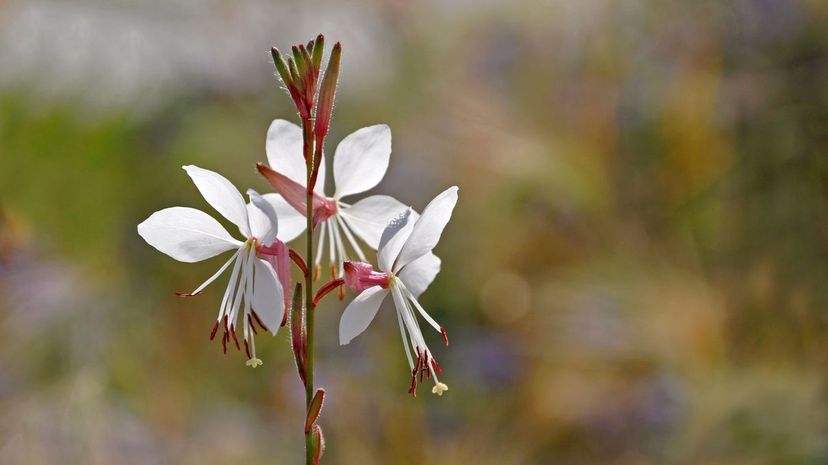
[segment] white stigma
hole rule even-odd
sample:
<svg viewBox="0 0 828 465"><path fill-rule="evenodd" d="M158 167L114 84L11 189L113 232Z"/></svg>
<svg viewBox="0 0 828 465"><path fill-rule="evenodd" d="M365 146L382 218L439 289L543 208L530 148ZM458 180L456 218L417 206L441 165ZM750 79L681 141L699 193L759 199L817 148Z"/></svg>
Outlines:
<svg viewBox="0 0 828 465"><path fill-rule="evenodd" d="M246 361L246 365L252 368L255 368L263 364L263 360L254 357Z"/></svg>
<svg viewBox="0 0 828 465"><path fill-rule="evenodd" d="M444 392L448 390L448 386L445 384L441 382L437 382L437 383L432 389L432 393L442 396Z"/></svg>

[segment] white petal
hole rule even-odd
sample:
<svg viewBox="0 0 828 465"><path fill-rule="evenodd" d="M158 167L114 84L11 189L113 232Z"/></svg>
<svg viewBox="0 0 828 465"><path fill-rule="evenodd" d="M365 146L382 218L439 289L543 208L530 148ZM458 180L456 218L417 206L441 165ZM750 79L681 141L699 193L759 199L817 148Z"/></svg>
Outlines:
<svg viewBox="0 0 828 465"><path fill-rule="evenodd" d="M381 124L359 129L342 140L337 147L334 158L334 178L336 186L335 198L339 198L349 195L363 192L376 186L382 179L388 167L391 150L391 134L390 129L387 125Z"/></svg>
<svg viewBox="0 0 828 465"><path fill-rule="evenodd" d="M280 119L276 119L271 124L267 132L266 147L266 152L269 166L276 171L305 186L306 178L306 168L303 153L303 142L302 129L293 123Z"/></svg>
<svg viewBox="0 0 828 465"><path fill-rule="evenodd" d="M415 298L419 297L428 287L440 271L441 261L439 257L430 252L411 262L405 266L399 274L399 278Z"/></svg>
<svg viewBox="0 0 828 465"><path fill-rule="evenodd" d="M323 151L323 155L321 159L320 165L317 176L317 181L315 186L314 191L319 194L325 196L324 191L326 176L326 162L327 158ZM305 185L304 181L302 184Z"/></svg>
<svg viewBox="0 0 828 465"><path fill-rule="evenodd" d="M382 233L378 247L377 259L380 270L390 272L399 253L409 236L415 222L411 217L413 212L409 207L389 222Z"/></svg>
<svg viewBox="0 0 828 465"><path fill-rule="evenodd" d="M458 197L458 186L452 186L433 199L426 207L414 226L408 239L399 254L394 265L394 271L398 271L407 264L431 251L437 244L446 225L450 219Z"/></svg>
<svg viewBox="0 0 828 465"><path fill-rule="evenodd" d="M185 207L172 207L155 212L137 227L138 233L146 242L160 251L179 261L191 263L201 261L232 249L239 247L242 243L232 238L218 222L207 214L199 210Z"/></svg>
<svg viewBox="0 0 828 465"><path fill-rule="evenodd" d="M266 144L266 152L269 166L294 181L302 185L306 185L307 176L306 167L303 151L303 140L302 129L293 123L280 119L276 119L271 124L268 130ZM325 180L324 156L319 171L315 191L322 194Z"/></svg>
<svg viewBox="0 0 828 465"><path fill-rule="evenodd" d="M182 167L187 172L206 201L223 216L239 227L240 232L246 237L250 236L246 205L242 196L229 180L217 173L191 165L187 165Z"/></svg>
<svg viewBox="0 0 828 465"><path fill-rule="evenodd" d="M381 304L390 291L379 286L375 286L365 290L354 299L347 307L344 311L341 318L339 330L339 339L341 345L346 345L354 338L363 332L374 318Z"/></svg>
<svg viewBox="0 0 828 465"><path fill-rule="evenodd" d="M257 238L262 244L270 246L277 237L279 223L277 214L272 204L268 202L254 190L248 189L247 193L252 203L247 205L251 231L252 236Z"/></svg>
<svg viewBox="0 0 828 465"><path fill-rule="evenodd" d="M294 239L305 230L307 222L304 215L300 213L286 202L283 197L278 194L271 193L260 196L270 204L271 204L278 218L278 231L277 238L283 242L288 242Z"/></svg>
<svg viewBox="0 0 828 465"><path fill-rule="evenodd" d="M373 249L377 250L382 233L387 224L396 216L404 210L406 206L392 197L384 195L375 195L363 199L348 207L340 207L340 214L354 232L358 236Z"/></svg>
<svg viewBox="0 0 828 465"><path fill-rule="evenodd" d="M274 271L268 263L263 260L257 258L254 260L255 270L253 297L253 309L273 335L277 333L283 318L285 310L283 290Z"/></svg>

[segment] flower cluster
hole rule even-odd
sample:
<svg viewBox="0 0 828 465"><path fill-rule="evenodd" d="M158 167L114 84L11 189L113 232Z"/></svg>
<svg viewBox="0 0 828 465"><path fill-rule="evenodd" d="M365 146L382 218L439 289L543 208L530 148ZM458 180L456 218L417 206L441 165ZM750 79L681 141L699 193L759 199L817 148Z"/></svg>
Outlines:
<svg viewBox="0 0 828 465"><path fill-rule="evenodd" d="M321 35L314 41L293 48L293 56L286 59L274 48L272 53L277 70L302 119L302 127L281 119L273 120L267 132L265 147L267 162L256 167L276 192L261 195L250 188L246 191L248 202L230 181L216 172L191 165L183 167L207 203L222 217L238 228L240 240L207 213L190 207L171 207L155 212L137 226L138 233L149 245L181 262L199 262L228 252L232 254L215 273L191 292L177 294L181 297L194 297L229 270L229 278L209 338L220 340L225 354L228 346L245 351L249 367L263 364L256 354L255 336L260 330L274 334L290 321L293 347L301 377L308 391L309 409L306 432L310 444L315 442L315 453L321 454L321 430L316 423L324 390L317 390L318 405L311 403L312 379L313 310L320 299L336 288L343 299L345 286L359 293L342 312L338 339L343 346L365 331L388 296L392 297L412 378L409 392L416 396L418 384L425 379L434 379L433 393L441 395L449 388L436 377L442 372L426 342L418 320L423 319L448 343L446 332L425 310L418 299L439 273L441 261L433 252L456 204L458 188L454 185L438 195L420 213L387 194L352 199L378 186L388 168L392 149L391 128L383 124L362 128L345 137L335 149L332 160L333 194L326 193L324 143L327 137L338 78L341 47L336 43L323 76L321 68L324 39ZM330 281L320 287L313 299L302 297L302 283L298 283L291 299L291 261L302 271L308 297L323 268L330 272ZM307 259L289 245L305 232Z"/></svg>

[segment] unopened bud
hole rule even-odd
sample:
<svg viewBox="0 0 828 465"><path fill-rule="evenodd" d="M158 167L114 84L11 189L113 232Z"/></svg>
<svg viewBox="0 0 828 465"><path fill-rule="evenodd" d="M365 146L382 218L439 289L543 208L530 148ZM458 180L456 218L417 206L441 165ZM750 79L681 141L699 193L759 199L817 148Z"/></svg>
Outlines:
<svg viewBox="0 0 828 465"><path fill-rule="evenodd" d="M313 43L313 48L309 47L312 57L312 62L314 69L318 71L320 70L324 49L324 37L321 33Z"/></svg>
<svg viewBox="0 0 828 465"><path fill-rule="evenodd" d="M340 43L336 43L332 51L331 56L322 81L319 94L319 100L317 105L316 118L314 132L317 138L317 143L321 143L328 131L333 110L340 68L341 51L341 47Z"/></svg>
<svg viewBox="0 0 828 465"><path fill-rule="evenodd" d="M292 81L288 67L277 48L273 47L271 50L271 54L273 58L276 69L285 86L292 86Z"/></svg>

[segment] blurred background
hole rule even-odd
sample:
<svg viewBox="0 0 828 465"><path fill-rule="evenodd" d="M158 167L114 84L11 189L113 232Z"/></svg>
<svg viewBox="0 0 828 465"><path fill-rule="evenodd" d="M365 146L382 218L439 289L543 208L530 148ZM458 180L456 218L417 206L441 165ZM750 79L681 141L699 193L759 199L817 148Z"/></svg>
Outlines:
<svg viewBox="0 0 828 465"><path fill-rule="evenodd" d="M444 270L420 301L448 330L453 344L444 349L437 334L426 333L451 389L446 395L410 398L408 369L389 302L367 332L346 348L337 344L337 324L344 304L331 299L319 310L317 379L329 392L323 418L329 464L825 464L828 455L828 3L819 0L651 1L380 0L367 2L163 1L0 1L0 464L293 464L302 462L303 390L296 376L286 331L256 343L265 366L251 371L241 355L207 341L224 286L217 283L196 299L176 299L173 292L191 290L219 267L220 258L197 264L181 264L147 246L136 233L136 225L157 209L180 204L211 211L180 167L190 163L221 172L239 187L269 190L253 166L264 159L265 132L272 118L295 118L295 111L275 79L268 49L307 41L320 32L344 44L343 69L330 146L359 127L385 121L393 130L393 154L387 177L373 192L391 194L418 209L452 183L461 186L458 207L437 251Z"/></svg>

